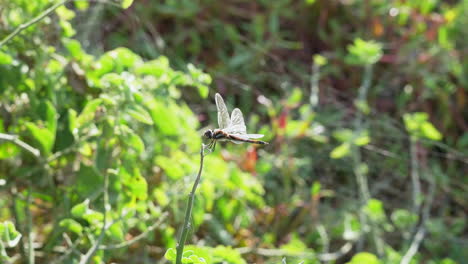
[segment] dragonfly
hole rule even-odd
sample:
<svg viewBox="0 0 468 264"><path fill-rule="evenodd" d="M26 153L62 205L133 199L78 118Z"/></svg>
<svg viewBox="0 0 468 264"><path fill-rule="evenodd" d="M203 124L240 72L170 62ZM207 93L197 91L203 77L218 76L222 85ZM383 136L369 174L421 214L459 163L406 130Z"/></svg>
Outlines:
<svg viewBox="0 0 468 264"><path fill-rule="evenodd" d="M219 129L210 129L205 132L204 136L212 141L208 145L209 149L214 150L216 145L216 141L229 141L238 144L247 143L265 145L269 143L259 140L254 140L265 136L261 134L247 134L244 120L243 115L240 109L236 108L233 110L230 117L226 106L223 99L219 93L216 93L215 98L217 108L218 120Z"/></svg>

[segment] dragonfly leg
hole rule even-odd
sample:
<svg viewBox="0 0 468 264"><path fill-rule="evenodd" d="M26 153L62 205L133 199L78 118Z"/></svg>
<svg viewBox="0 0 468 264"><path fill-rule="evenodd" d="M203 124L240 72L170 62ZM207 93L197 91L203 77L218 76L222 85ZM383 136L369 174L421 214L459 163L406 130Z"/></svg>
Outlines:
<svg viewBox="0 0 468 264"><path fill-rule="evenodd" d="M212 152L213 150L214 152L216 145L217 141L216 140L212 140L214 141L213 146Z"/></svg>

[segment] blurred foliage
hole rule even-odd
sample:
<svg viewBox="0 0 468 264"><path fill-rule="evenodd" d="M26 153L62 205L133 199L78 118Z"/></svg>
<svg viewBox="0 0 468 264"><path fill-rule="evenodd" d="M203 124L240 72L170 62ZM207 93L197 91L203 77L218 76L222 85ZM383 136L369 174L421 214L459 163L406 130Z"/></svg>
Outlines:
<svg viewBox="0 0 468 264"><path fill-rule="evenodd" d="M69 1L27 28L23 26L59 0L0 0L0 42L19 28L23 30L0 46L0 261L26 264L32 249L37 263L77 263L90 255L94 263L149 263L174 261L176 240L183 218L186 199L199 164L198 156L203 128L217 126L213 94L222 93L230 110L238 106L244 113L249 132L265 134L268 147L225 144L206 158L201 184L197 192L189 240L183 263L320 263L400 263L414 243L418 228L425 229L425 236L410 263L463 263L467 258L468 129L468 58L466 50L468 31L468 1L395 1L259 0ZM414 195L422 207L412 207ZM411 179L419 180L420 190L416 189Z"/></svg>

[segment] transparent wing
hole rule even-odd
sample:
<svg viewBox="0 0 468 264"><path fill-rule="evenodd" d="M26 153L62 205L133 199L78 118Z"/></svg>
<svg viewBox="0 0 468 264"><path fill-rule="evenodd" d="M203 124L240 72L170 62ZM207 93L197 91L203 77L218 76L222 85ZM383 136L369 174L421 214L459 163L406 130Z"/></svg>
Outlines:
<svg viewBox="0 0 468 264"><path fill-rule="evenodd" d="M244 134L246 135L242 135L244 136L251 139L256 139L264 137L264 135L262 134Z"/></svg>
<svg viewBox="0 0 468 264"><path fill-rule="evenodd" d="M232 113L231 116L230 124L228 126L224 131L231 134L246 134L246 128L241 110L237 108L235 108Z"/></svg>
<svg viewBox="0 0 468 264"><path fill-rule="evenodd" d="M218 114L218 124L220 129L224 129L228 127L230 123L230 120L228 111L224 102L224 101L219 93L216 93L215 98Z"/></svg>

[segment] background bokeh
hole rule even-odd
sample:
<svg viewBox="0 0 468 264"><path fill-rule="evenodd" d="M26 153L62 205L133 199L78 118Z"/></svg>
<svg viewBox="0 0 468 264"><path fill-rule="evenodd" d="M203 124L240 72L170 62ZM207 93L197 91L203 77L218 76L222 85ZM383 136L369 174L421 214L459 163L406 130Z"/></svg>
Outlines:
<svg viewBox="0 0 468 264"><path fill-rule="evenodd" d="M204 130L217 127L214 93L221 93L230 111L237 107L243 111L249 133L262 133L269 146L220 144L204 160L204 168L194 207L184 263L346 263L359 264L390 263L465 263L468 258L468 196L468 1L416 0L223 0L110 1L0 0L0 263L172 263L188 197L199 166L199 153ZM25 29L8 39L17 28Z"/></svg>

